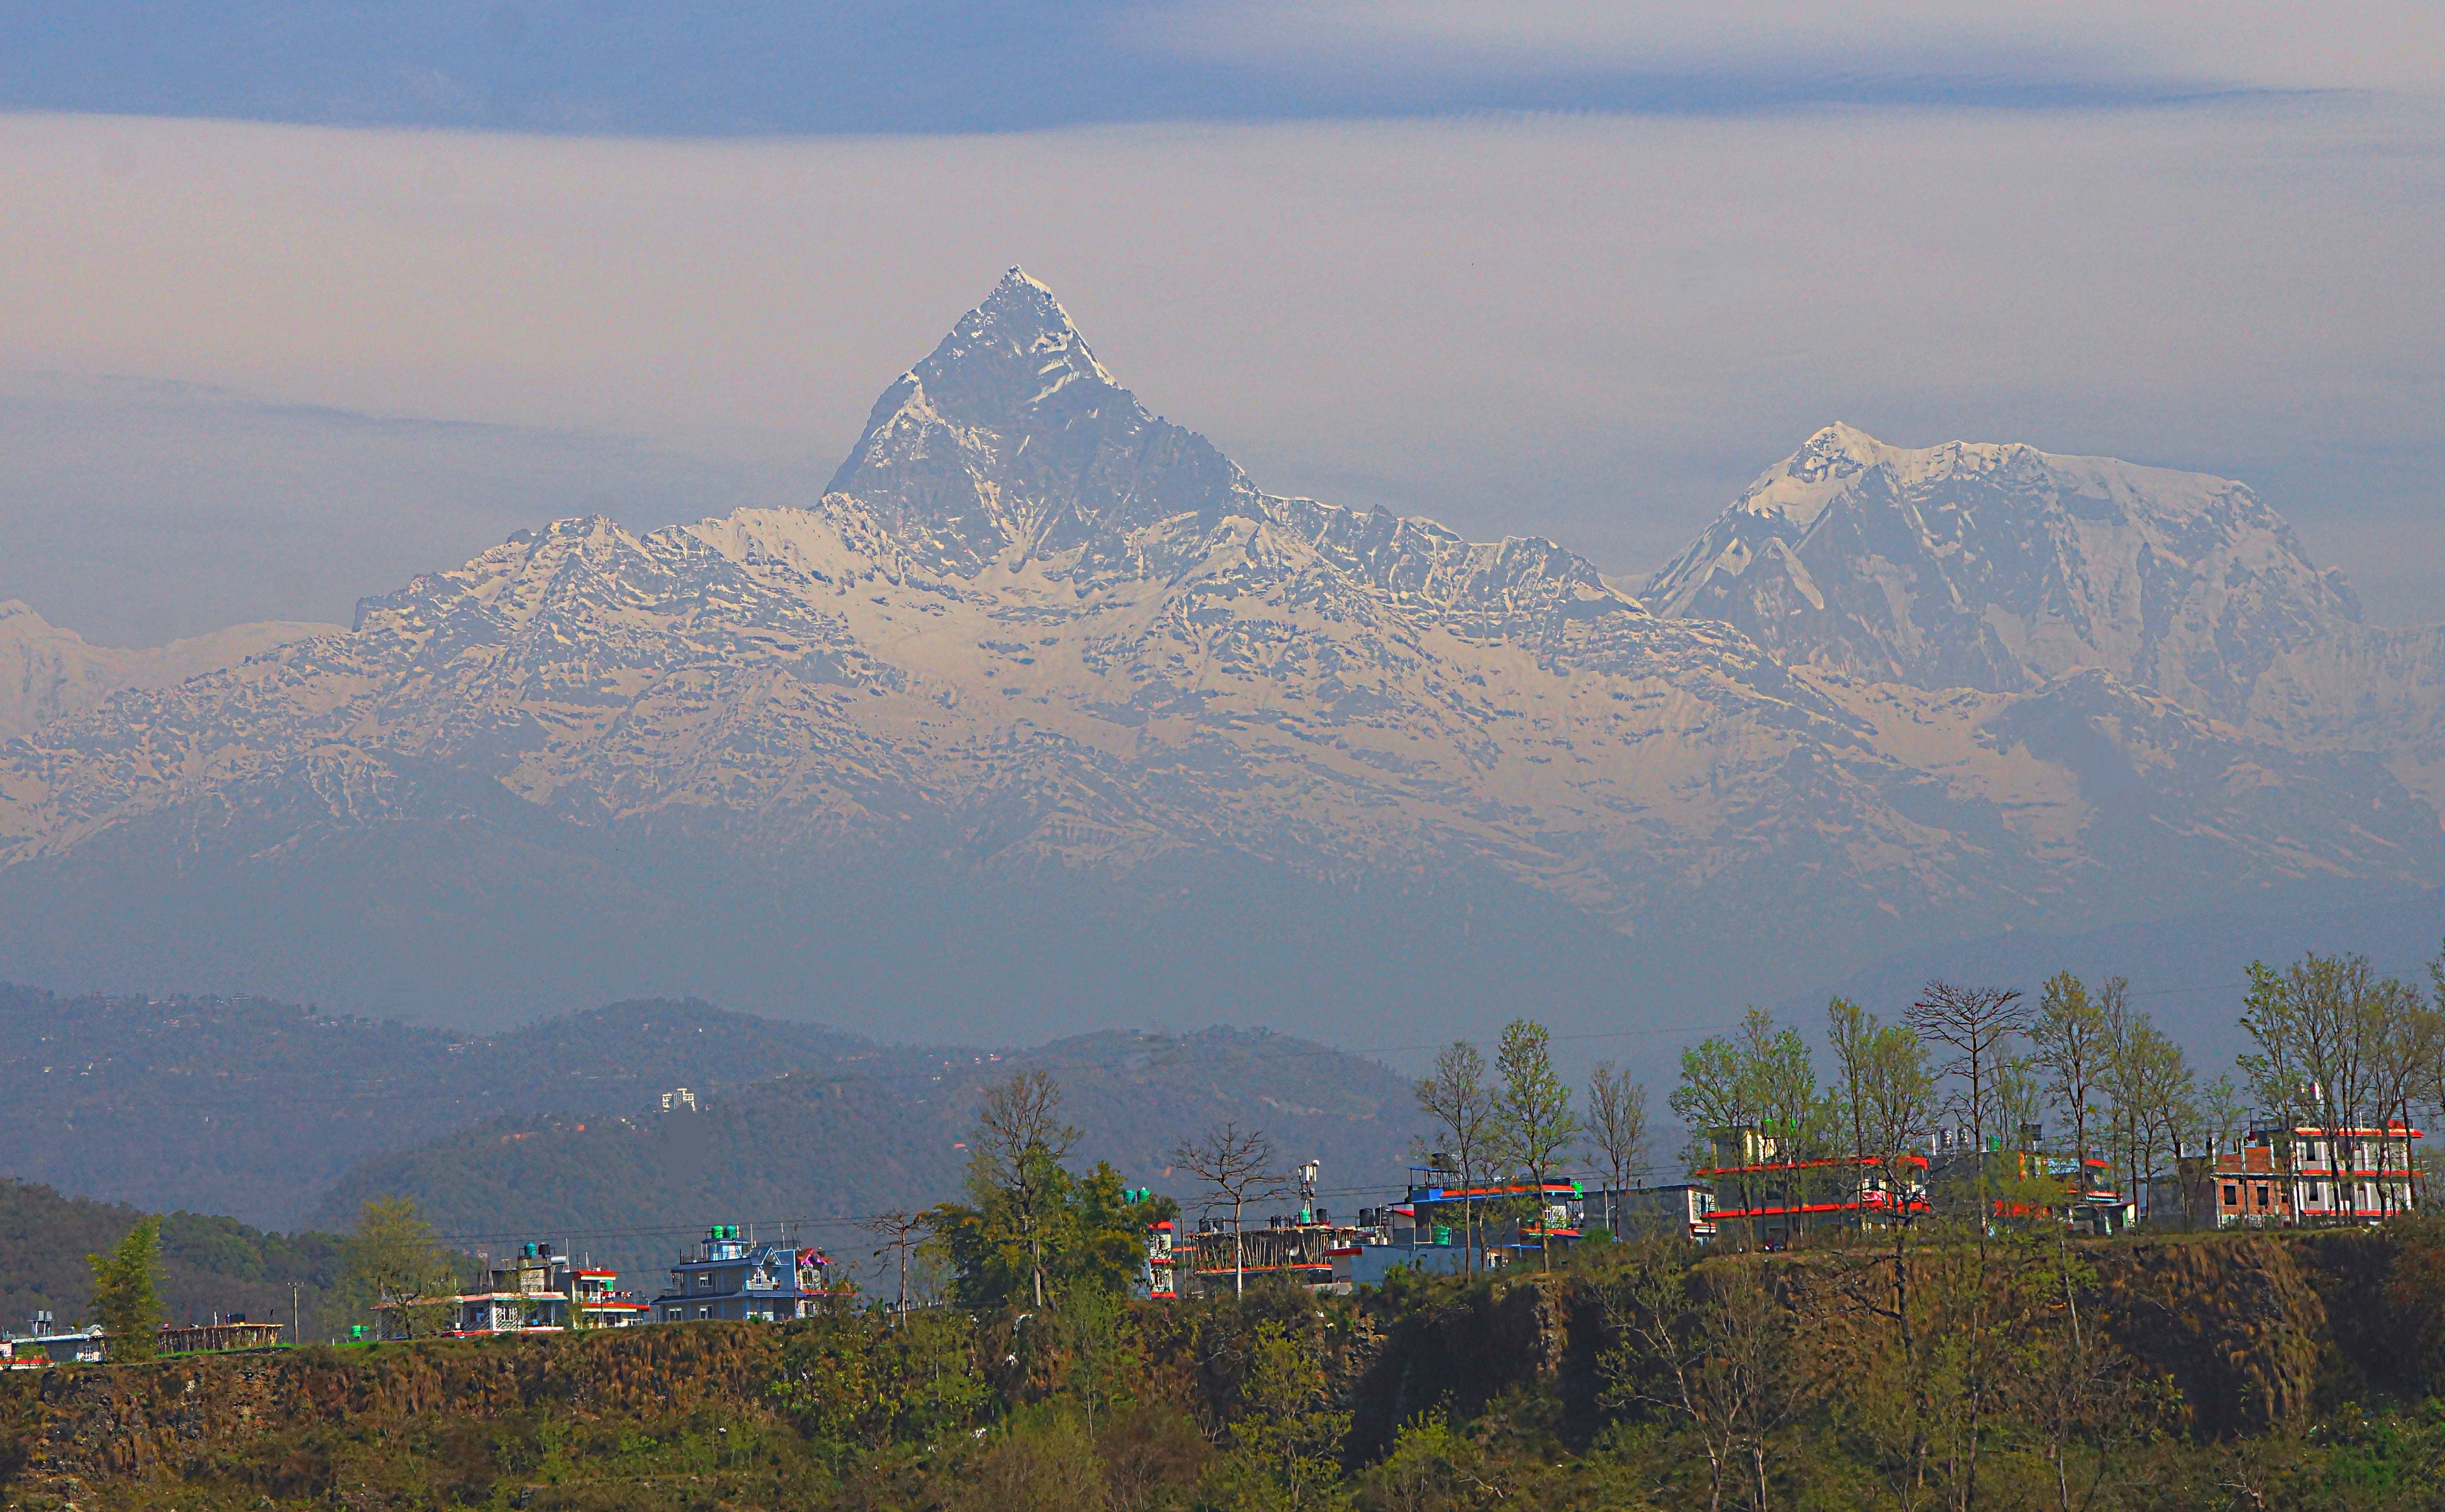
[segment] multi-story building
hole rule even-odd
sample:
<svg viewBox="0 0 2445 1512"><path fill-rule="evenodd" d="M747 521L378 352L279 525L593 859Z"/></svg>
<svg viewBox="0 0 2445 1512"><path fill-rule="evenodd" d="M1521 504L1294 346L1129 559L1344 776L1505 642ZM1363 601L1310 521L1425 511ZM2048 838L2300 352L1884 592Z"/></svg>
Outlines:
<svg viewBox="0 0 2445 1512"><path fill-rule="evenodd" d="M832 1284L830 1260L821 1252L741 1238L738 1224L713 1225L693 1257L683 1257L671 1267L668 1290L650 1304L652 1320L669 1322L726 1319L774 1321L816 1316L828 1301L843 1294Z"/></svg>
<svg viewBox="0 0 2445 1512"><path fill-rule="evenodd" d="M1551 1179L1539 1185L1526 1183L1492 1183L1472 1186L1451 1183L1456 1171L1430 1166L1411 1167L1404 1203L1382 1210L1393 1244L1421 1242L1405 1230L1436 1236L1434 1243L1467 1242L1473 1235L1483 1263L1498 1266L1524 1252L1564 1249L1579 1241L1588 1203L1582 1183Z"/></svg>
<svg viewBox="0 0 2445 1512"><path fill-rule="evenodd" d="M2261 1119L2252 1124L2239 1149L2216 1154L2200 1220L2212 1211L2216 1226L2278 1226L2298 1223L2375 1223L2418 1207L2421 1185L2414 1166L2412 1143L2425 1135L2398 1119L2380 1127L2329 1129Z"/></svg>
<svg viewBox="0 0 2445 1512"><path fill-rule="evenodd" d="M455 1336L625 1326L648 1320L649 1304L616 1287L616 1271L581 1265L548 1242L527 1242L503 1264L488 1267L486 1289L442 1298L378 1303L378 1332L385 1340L409 1337L416 1316L433 1308L446 1309L441 1331Z"/></svg>
<svg viewBox="0 0 2445 1512"><path fill-rule="evenodd" d="M1252 1226L1235 1233L1228 1220L1199 1220L1194 1232L1167 1234L1159 1228L1150 1240L1150 1264L1155 1264L1152 1244L1166 1245L1165 1262L1156 1265L1156 1275L1170 1295L1196 1296L1228 1292L1251 1281L1280 1279L1311 1286L1329 1284L1335 1280L1332 1250L1360 1241L1358 1229L1331 1222L1329 1213L1313 1209L1310 1222L1300 1223L1296 1215L1274 1215L1261 1227Z"/></svg>
<svg viewBox="0 0 2445 1512"><path fill-rule="evenodd" d="M1713 1199L1708 1220L1717 1233L1729 1224L1745 1225L1756 1242L1767 1248L1782 1248L1812 1228L1857 1226L1928 1212L1926 1179L1929 1158L1913 1153L1888 1162L1878 1156L1788 1158L1779 1136L1751 1128L1718 1131L1712 1138L1716 1164L1690 1172L1712 1187Z"/></svg>
<svg viewBox="0 0 2445 1512"><path fill-rule="evenodd" d="M1159 1220L1148 1227L1147 1242L1149 1296L1156 1298L1174 1298L1179 1295L1176 1271L1183 1253L1178 1244L1178 1227L1172 1220Z"/></svg>
<svg viewBox="0 0 2445 1512"><path fill-rule="evenodd" d="M1587 1195L1585 1204L1591 1215L1610 1215L1610 1224L1618 1239L1629 1237L1651 1225L1660 1225L1665 1232L1677 1233L1701 1243L1714 1238L1717 1232L1714 1221L1716 1193L1712 1184L1692 1182L1608 1189Z"/></svg>

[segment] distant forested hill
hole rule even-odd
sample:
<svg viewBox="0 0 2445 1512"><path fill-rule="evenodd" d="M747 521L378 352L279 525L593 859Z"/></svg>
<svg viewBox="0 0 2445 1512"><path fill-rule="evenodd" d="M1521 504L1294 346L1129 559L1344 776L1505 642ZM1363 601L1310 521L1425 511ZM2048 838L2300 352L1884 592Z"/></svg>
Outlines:
<svg viewBox="0 0 2445 1512"><path fill-rule="evenodd" d="M937 1053L921 1067L886 1060L783 1074L702 1096L700 1112L503 1118L452 1133L415 1148L368 1160L339 1179L310 1219L341 1227L367 1197L409 1194L457 1243L549 1237L645 1278L706 1223L799 1221L795 1232L843 1253L858 1249L847 1220L891 1205L921 1206L956 1191L980 1088L1017 1070L1047 1069L1065 1087L1065 1113L1083 1132L1073 1165L1109 1159L1129 1182L1167 1190L1193 1207L1193 1182L1171 1169L1170 1150L1213 1122L1229 1117L1271 1134L1285 1164L1320 1158L1326 1204L1348 1210L1404 1181L1413 1135L1422 1130L1407 1082L1380 1066L1284 1036L1215 1029L1182 1036L1104 1032L1003 1056Z"/></svg>
<svg viewBox="0 0 2445 1512"><path fill-rule="evenodd" d="M501 1035L476 1036L248 999L64 998L18 986L0 988L1 1173L157 1210L215 1211L275 1228L293 1224L338 1175L359 1161L501 1114L643 1108L667 1087L730 1085L791 1070L895 1054L824 1028L726 1013L700 1002L633 1003L565 1016Z"/></svg>
<svg viewBox="0 0 2445 1512"><path fill-rule="evenodd" d="M182 1323L238 1312L257 1321L293 1322L292 1297L300 1302L309 1338L338 1316L330 1297L342 1270L338 1241L328 1234L271 1234L227 1218L179 1211L162 1217L163 1306L168 1320ZM144 1214L135 1207L65 1196L46 1185L0 1178L0 1323L23 1333L35 1311L49 1311L62 1328L87 1322L92 1292L88 1255L117 1244Z"/></svg>
<svg viewBox="0 0 2445 1512"><path fill-rule="evenodd" d="M1324 1159L1327 1185L1397 1184L1418 1124L1405 1081L1377 1063L1279 1035L1215 1029L1182 1036L1110 1032L1022 1051L880 1045L836 1030L725 1011L703 1002L635 1001L565 1016L505 1034L480 1036L248 999L67 999L18 987L0 991L0 1173L154 1211L216 1211L266 1227L347 1226L364 1197L399 1192L419 1198L448 1234L573 1237L574 1233L849 1214L936 1201L955 1185L980 1085L1017 1067L1046 1067L1067 1087L1083 1159L1110 1159L1132 1179L1165 1185L1167 1151L1216 1117L1236 1117L1274 1133L1287 1160ZM681 1085L696 1092L702 1112L665 1117L661 1094Z"/></svg>

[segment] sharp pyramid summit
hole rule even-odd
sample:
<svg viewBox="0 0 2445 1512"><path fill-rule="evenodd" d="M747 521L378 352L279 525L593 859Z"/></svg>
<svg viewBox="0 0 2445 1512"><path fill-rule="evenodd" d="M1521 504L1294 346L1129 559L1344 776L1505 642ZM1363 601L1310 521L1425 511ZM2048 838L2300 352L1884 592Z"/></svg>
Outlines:
<svg viewBox="0 0 2445 1512"><path fill-rule="evenodd" d="M927 358L886 390L828 493L849 495L874 512L913 554L944 571L970 578L991 563L1111 551L1127 532L1177 518L1212 526L1248 491L1244 476L1203 438L1156 419L1102 366L1052 291L1014 267L986 300L963 318Z"/></svg>
<svg viewBox="0 0 2445 1512"><path fill-rule="evenodd" d="M1201 436L1155 418L1103 367L1050 290L1017 270L887 389L822 498L636 535L605 519L556 521L363 605L356 626L47 724L0 755L0 976L61 984L261 991L487 1022L580 999L691 993L897 1034L982 1036L1204 1014L1430 1038L1502 1002L1573 1023L1631 1005L1772 994L1794 979L1969 932L2175 912L2300 887L2417 888L2445 876L2437 815L2371 752L2289 749L2150 681L2172 645L2134 606L2210 521L2248 528L2207 572L2248 560L2288 588L2224 591L2254 627L2296 601L2331 617L2340 597L2266 554L2290 538L2245 489L2005 447L1900 452L1838 427L1767 477L1653 588L1654 614L1551 540L1472 543L1431 522L1266 494ZM2056 655L2060 620L2125 659ZM1975 605L2026 602L2016 623Z"/></svg>

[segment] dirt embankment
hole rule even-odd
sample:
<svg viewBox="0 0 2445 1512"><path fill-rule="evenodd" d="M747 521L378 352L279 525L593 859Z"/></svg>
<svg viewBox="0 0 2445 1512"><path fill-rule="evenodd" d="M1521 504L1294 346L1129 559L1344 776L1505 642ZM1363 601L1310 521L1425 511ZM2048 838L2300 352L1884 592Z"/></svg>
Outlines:
<svg viewBox="0 0 2445 1512"><path fill-rule="evenodd" d="M2421 1223L2401 1223L2382 1229L2186 1237L2100 1244L2086 1254L2097 1273L2097 1300L2126 1350L2181 1388L2196 1432L2212 1438L2254 1433L2343 1401L2423 1397L2444 1384L2437 1347L2445 1294L2429 1279L2445 1271L2438 1232Z"/></svg>
<svg viewBox="0 0 2445 1512"><path fill-rule="evenodd" d="M353 1350L311 1349L176 1358L138 1367L62 1368L0 1375L0 1428L14 1443L0 1448L0 1475L16 1460L10 1492L71 1497L87 1484L173 1470L264 1437L329 1422L377 1429L430 1415L482 1419L547 1407L603 1416L682 1413L705 1404L753 1408L777 1370L779 1335L768 1325L702 1325Z"/></svg>
<svg viewBox="0 0 2445 1512"><path fill-rule="evenodd" d="M2445 1381L2445 1242L2416 1224L2390 1230L2178 1236L2079 1245L2095 1277L2086 1300L2144 1373L2178 1387L2192 1431L2207 1439L2256 1434L2345 1401L2424 1397ZM1566 1272L1532 1282L1502 1282L1434 1296L1383 1319L1380 1348L1352 1404L1361 1443L1389 1442L1394 1427L1421 1409L1443 1404L1466 1411L1512 1388L1534 1385L1558 1392L1565 1426L1594 1430L1603 1384L1596 1363L1611 1343L1603 1305L1588 1277ZM1820 1273L1847 1262L1821 1253L1771 1258L1765 1263ZM1800 1307L1840 1306L1841 1289L1806 1284L1795 1288ZM1852 1251L1847 1263L1877 1263Z"/></svg>

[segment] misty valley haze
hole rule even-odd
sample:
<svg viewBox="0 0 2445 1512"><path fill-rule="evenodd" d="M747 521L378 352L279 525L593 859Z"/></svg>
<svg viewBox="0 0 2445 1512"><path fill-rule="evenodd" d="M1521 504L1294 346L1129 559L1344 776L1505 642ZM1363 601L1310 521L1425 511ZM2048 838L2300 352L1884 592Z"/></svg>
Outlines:
<svg viewBox="0 0 2445 1512"><path fill-rule="evenodd" d="M1571 1025L1650 1021L1668 1006L1786 993L1899 952L2013 928L2064 931L2237 908L2423 903L2445 877L2441 634L2361 626L2346 582L2309 564L2281 514L2238 483L2006 444L1897 449L1837 423L1768 473L1651 584L1622 585L1546 539L1471 543L1428 521L1269 495L1199 435L1157 418L1106 370L1048 289L1016 270L920 364L888 386L822 499L636 534L600 517L538 524L466 564L364 603L351 631L313 634L175 687L135 686L45 720L0 755L0 976L65 988L255 991L485 1025L643 994L690 995L887 1034L1037 1035L1116 1021L1270 1020L1360 1043L1430 1038L1501 1005Z"/></svg>

